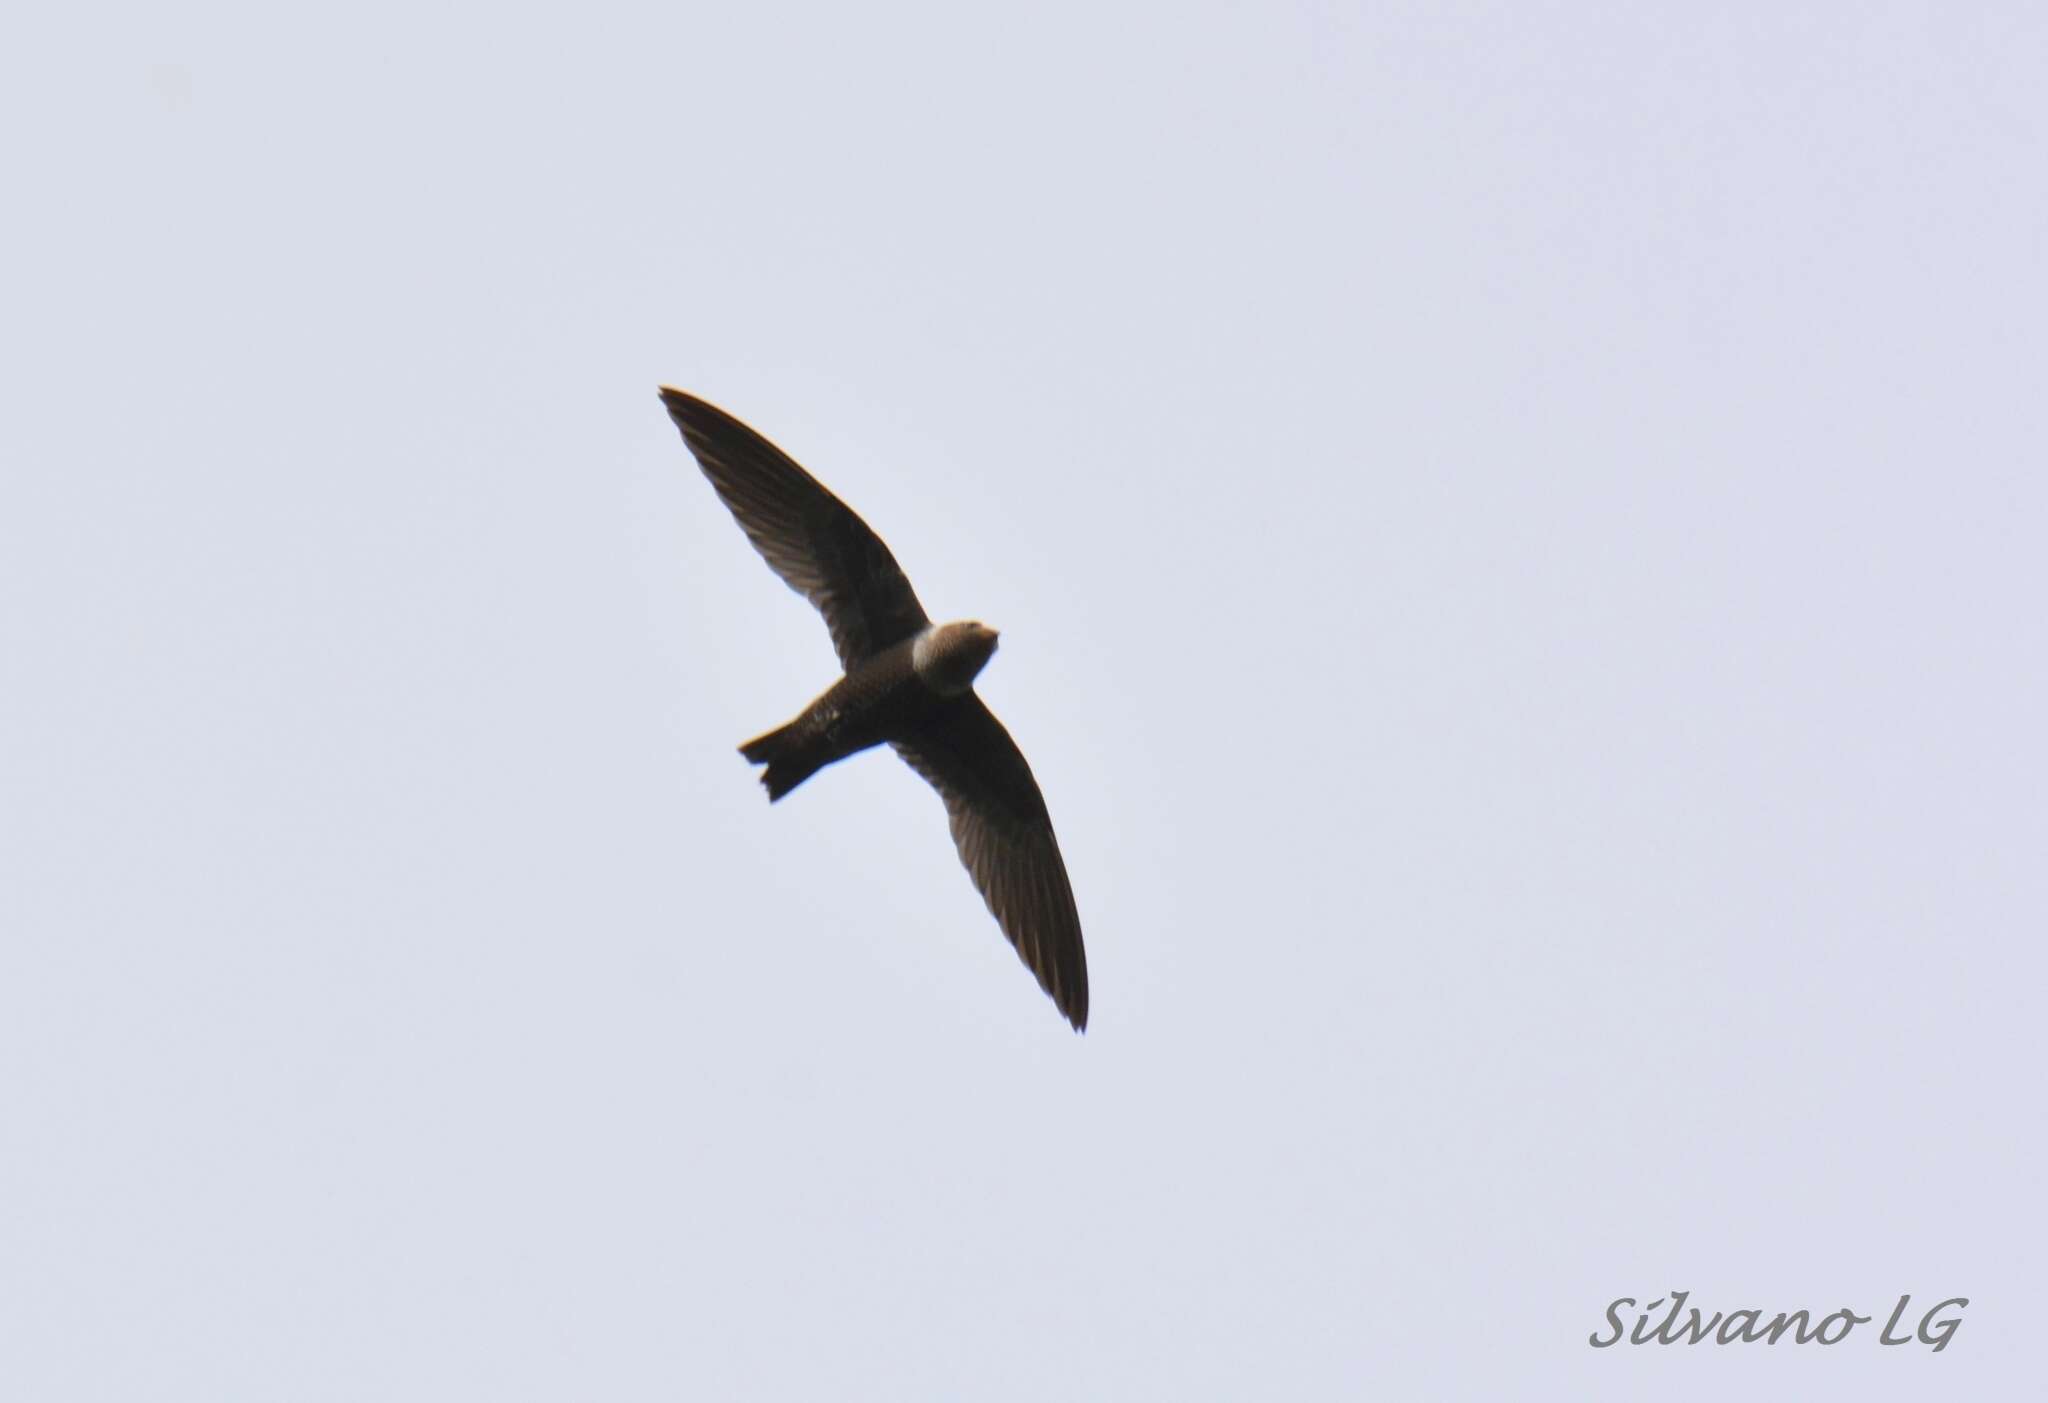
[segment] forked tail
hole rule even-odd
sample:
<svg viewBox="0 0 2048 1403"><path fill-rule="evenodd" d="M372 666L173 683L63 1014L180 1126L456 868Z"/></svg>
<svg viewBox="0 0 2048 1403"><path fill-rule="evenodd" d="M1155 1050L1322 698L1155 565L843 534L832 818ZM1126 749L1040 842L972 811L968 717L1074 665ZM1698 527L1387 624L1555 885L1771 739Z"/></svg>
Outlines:
<svg viewBox="0 0 2048 1403"><path fill-rule="evenodd" d="M794 722L742 744L738 750L749 762L767 767L761 777L772 801L779 800L821 767L819 760L805 752L797 735L798 723Z"/></svg>

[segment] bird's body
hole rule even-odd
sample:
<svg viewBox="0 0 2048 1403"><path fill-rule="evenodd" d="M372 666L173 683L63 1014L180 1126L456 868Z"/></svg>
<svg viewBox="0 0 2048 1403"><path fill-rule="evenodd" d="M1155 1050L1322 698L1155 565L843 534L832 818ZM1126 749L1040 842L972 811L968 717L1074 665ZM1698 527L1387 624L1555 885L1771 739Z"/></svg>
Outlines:
<svg viewBox="0 0 2048 1403"><path fill-rule="evenodd" d="M745 758L761 766L771 800L779 800L823 767L887 742L942 795L959 855L1001 927L1044 988L1077 1030L1085 1027L1088 1008L1087 972L1078 913L1043 798L1019 749L973 690L973 682L996 649L997 633L975 621L933 625L886 546L853 512L765 439L729 415L681 391L663 388L662 399L708 479L770 567L825 615L844 673L790 722L741 746Z"/></svg>
<svg viewBox="0 0 2048 1403"><path fill-rule="evenodd" d="M931 626L858 662L788 724L741 746L747 760L768 766L762 777L772 800L779 799L819 769L882 743L912 739L963 693L994 648L994 633L973 623ZM953 681L964 671L965 684ZM988 636L985 649L978 634Z"/></svg>

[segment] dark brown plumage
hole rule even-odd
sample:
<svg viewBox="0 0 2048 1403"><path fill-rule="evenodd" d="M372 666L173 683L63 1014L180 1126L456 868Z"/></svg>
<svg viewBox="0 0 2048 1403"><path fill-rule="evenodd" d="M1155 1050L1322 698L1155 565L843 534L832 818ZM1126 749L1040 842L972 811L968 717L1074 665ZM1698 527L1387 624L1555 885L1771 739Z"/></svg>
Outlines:
<svg viewBox="0 0 2048 1403"><path fill-rule="evenodd" d="M775 801L825 765L887 742L941 794L959 855L999 924L1037 980L1078 1031L1086 1026L1089 995L1079 916L1045 803L1021 751L972 689L972 681L996 648L996 633L975 622L933 625L887 547L859 517L771 443L728 414L682 391L663 387L660 396L700 466L752 544L780 577L820 609L845 673L791 722L740 747L748 761L766 766L762 779Z"/></svg>

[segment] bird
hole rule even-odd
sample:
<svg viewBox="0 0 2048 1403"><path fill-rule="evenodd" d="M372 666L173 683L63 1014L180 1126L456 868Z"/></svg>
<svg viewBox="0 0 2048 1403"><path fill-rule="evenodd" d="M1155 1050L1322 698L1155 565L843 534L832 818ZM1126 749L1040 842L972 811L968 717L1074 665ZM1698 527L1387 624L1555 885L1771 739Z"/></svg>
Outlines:
<svg viewBox="0 0 2048 1403"><path fill-rule="evenodd" d="M976 619L933 624L887 546L861 518L780 449L738 419L694 395L663 385L659 396L705 476L755 549L783 581L817 608L826 624L844 673L786 724L740 745L741 756L758 766L771 803L781 800L821 768L886 743L941 796L959 857L1003 933L1075 1032L1086 1031L1089 989L1082 929L1074 896L1042 793L1021 750L972 686L997 649L999 634Z"/></svg>

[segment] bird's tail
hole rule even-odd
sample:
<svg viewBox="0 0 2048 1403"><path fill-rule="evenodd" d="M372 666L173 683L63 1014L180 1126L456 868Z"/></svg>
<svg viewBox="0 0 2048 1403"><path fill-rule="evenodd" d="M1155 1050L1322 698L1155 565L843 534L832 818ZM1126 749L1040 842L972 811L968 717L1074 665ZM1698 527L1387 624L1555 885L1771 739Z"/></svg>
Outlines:
<svg viewBox="0 0 2048 1403"><path fill-rule="evenodd" d="M799 785L820 767L818 759L806 753L798 735L798 722L791 723L740 745L740 752L749 762L767 767L761 778L772 801L778 800Z"/></svg>

